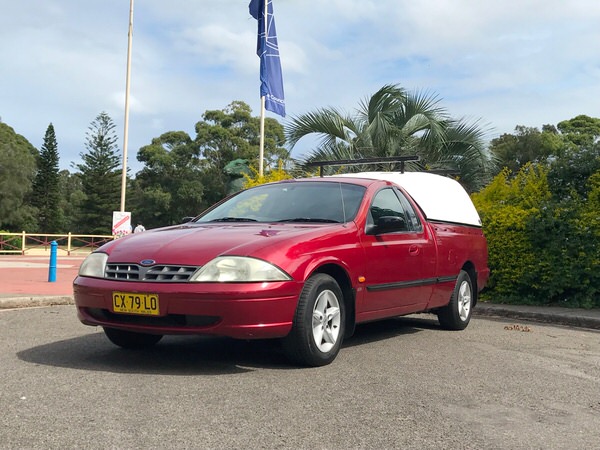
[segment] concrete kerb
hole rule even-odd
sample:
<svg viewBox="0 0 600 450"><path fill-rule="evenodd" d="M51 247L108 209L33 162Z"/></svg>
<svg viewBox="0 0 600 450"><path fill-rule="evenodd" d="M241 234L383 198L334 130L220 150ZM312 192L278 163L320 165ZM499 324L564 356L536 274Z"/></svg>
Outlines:
<svg viewBox="0 0 600 450"><path fill-rule="evenodd" d="M44 307L60 305L74 305L74 301L73 296L29 296L7 297L0 297L0 310L5 309L11 309L35 307Z"/></svg>
<svg viewBox="0 0 600 450"><path fill-rule="evenodd" d="M575 309L556 307L543 307L519 305L493 304L482 302L477 304L474 310L474 315L479 316L496 317L506 319L524 320L541 323L555 324L581 328L600 330L600 310L596 309L587 310L585 309Z"/></svg>

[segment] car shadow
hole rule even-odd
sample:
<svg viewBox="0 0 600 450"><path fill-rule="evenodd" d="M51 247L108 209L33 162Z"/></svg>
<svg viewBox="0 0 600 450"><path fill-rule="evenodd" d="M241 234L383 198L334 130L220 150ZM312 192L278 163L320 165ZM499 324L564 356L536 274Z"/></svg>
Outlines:
<svg viewBox="0 0 600 450"><path fill-rule="evenodd" d="M292 368L283 354L277 341L245 341L226 338L197 336L165 336L157 345L147 349L137 350L128 350L120 348L109 342L102 332L87 335L37 346L17 353L18 358L30 363L83 370L123 373L175 375L215 375L245 373L257 368L288 369Z"/></svg>
<svg viewBox="0 0 600 450"><path fill-rule="evenodd" d="M199 336L165 336L156 346L142 350L127 350L117 347L108 341L101 331L69 339L45 344L18 352L17 357L23 361L35 364L82 370L111 372L116 373L176 375L216 375L245 373L259 369L286 370L304 369L290 363L285 356L278 340L237 340L228 338ZM359 325L353 336L344 342L343 349L359 346L418 332L423 329L439 328L433 321L410 316Z"/></svg>
<svg viewBox="0 0 600 450"><path fill-rule="evenodd" d="M436 316L426 315L411 315L377 321L358 325L353 335L344 341L343 348L358 346L393 338L405 335L417 333L424 329L440 329Z"/></svg>

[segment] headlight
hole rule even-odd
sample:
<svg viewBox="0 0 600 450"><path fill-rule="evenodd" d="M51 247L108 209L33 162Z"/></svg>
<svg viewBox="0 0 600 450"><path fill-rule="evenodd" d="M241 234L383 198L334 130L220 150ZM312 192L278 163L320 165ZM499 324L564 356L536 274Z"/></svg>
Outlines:
<svg viewBox="0 0 600 450"><path fill-rule="evenodd" d="M108 256L106 253L93 253L87 256L81 265L79 271L79 276L102 278L104 277L106 264Z"/></svg>
<svg viewBox="0 0 600 450"><path fill-rule="evenodd" d="M253 282L276 281L284 281L292 279L287 274L277 267L262 260L245 257L217 257L202 267L190 280L193 282Z"/></svg>

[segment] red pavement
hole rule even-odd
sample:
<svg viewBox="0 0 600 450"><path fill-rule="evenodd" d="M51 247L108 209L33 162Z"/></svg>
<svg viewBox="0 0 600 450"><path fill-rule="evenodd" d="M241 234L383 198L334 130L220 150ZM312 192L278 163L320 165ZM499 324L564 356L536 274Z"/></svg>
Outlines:
<svg viewBox="0 0 600 450"><path fill-rule="evenodd" d="M80 265L85 256L57 256L56 282L48 282L49 268L49 257L41 256L0 255L0 297L43 296L64 296L73 294L72 283L77 274Z"/></svg>

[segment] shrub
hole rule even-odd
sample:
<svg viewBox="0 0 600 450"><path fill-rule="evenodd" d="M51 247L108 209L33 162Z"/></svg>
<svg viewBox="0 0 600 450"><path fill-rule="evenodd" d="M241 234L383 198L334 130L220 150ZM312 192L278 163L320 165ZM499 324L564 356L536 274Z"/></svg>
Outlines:
<svg viewBox="0 0 600 450"><path fill-rule="evenodd" d="M549 186L546 168L526 165L512 179L509 171L504 170L485 188L473 196L473 200L481 215L489 249L490 282L484 298L493 301L512 303L546 305L558 305L589 308L600 307L600 276L598 269L600 262L600 173L595 174L588 180L589 192L586 200L574 192L566 199L560 200L553 196Z"/></svg>
<svg viewBox="0 0 600 450"><path fill-rule="evenodd" d="M245 182L244 187L247 188L256 186L271 182L279 181L287 179L291 179L292 177L287 171L283 169L283 165L280 161L277 169L270 170L261 176L259 175L257 170L250 166L252 172L252 176L244 174Z"/></svg>

